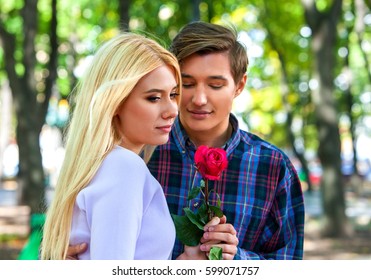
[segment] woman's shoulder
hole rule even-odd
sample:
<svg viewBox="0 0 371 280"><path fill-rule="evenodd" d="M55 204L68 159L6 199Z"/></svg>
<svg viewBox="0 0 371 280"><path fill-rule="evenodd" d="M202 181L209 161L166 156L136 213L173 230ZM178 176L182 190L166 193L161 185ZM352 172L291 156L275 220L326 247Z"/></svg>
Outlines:
<svg viewBox="0 0 371 280"><path fill-rule="evenodd" d="M141 178L144 178L148 175L149 171L144 161L140 156L133 152L127 149L117 146L109 152L103 161L97 172L94 177L90 185L98 182L102 182L106 185L112 184L119 185L127 182L132 180L136 180L141 181Z"/></svg>
<svg viewBox="0 0 371 280"><path fill-rule="evenodd" d="M137 154L129 150L119 146L116 146L113 150L109 152L109 153L104 160L100 169L106 169L116 171L114 170L118 169L122 172L123 170L127 170L130 172L142 172L147 170L147 166L141 157Z"/></svg>
<svg viewBox="0 0 371 280"><path fill-rule="evenodd" d="M119 196L124 193L130 193L133 188L138 190L144 184L149 172L147 167L142 158L133 152L129 150L120 147L116 147L111 151L110 151L103 161L97 172L87 187L82 190L79 194L79 196L90 197L97 199L104 194L106 195L110 194L114 196L118 195Z"/></svg>

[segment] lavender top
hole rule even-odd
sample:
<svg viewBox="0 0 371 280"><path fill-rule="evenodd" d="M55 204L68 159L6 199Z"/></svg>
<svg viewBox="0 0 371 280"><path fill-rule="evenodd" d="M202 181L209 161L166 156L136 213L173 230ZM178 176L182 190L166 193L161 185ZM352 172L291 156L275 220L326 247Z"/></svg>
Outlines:
<svg viewBox="0 0 371 280"><path fill-rule="evenodd" d="M148 259L170 259L175 239L175 228L168 209L162 188L156 179L152 176L143 160L137 154L118 146L107 155L97 173L87 187L78 194L74 208L70 240L70 244L73 245L84 242L88 243L88 250L79 256L79 259Z"/></svg>

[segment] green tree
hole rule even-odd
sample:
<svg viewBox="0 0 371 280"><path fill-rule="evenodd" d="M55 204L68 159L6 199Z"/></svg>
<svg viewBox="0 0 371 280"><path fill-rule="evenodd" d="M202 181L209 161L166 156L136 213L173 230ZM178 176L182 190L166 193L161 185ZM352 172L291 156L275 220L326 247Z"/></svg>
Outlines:
<svg viewBox="0 0 371 280"><path fill-rule="evenodd" d="M317 149L317 153L324 171L321 186L324 214L324 234L331 236L340 236L349 234L345 212L344 181L341 169L341 136L339 132L339 120L346 108L364 108L364 111L352 109L352 114L360 117L367 112L367 108L358 101L361 93L367 91L368 78L370 71L367 54L358 41L367 40L367 25L359 24L360 12L367 13L363 0L356 1L356 17L352 18L345 5L353 1L322 1L290 1L282 2L262 0L240 2L238 7L227 14L218 14L218 17L237 23L240 30L245 30L254 41L254 36L259 38L255 43L263 47L263 54L256 58L253 51L249 53L252 62L249 68L249 87L252 98L252 106L246 110L245 118L251 130L281 147L286 147L288 143L303 139L306 148L311 147ZM340 74L345 64L345 57L340 54L347 38L350 58L349 67L353 78L350 84L355 98L349 99L345 107L346 90L338 84L344 82ZM285 135L282 123L277 123L274 116L282 111L286 113L286 124L288 128L292 119L302 120L302 131L293 135L289 129ZM355 31L344 32L342 15L348 19L350 25L358 23ZM235 1L225 1L226 11L231 10ZM257 119L264 120L257 123ZM308 31L312 32L304 35Z"/></svg>
<svg viewBox="0 0 371 280"><path fill-rule="evenodd" d="M3 49L3 61L12 93L17 120L17 126L16 131L20 162L19 175L19 185L22 190L21 203L30 206L32 214L42 211L42 202L44 198L45 180L39 143L40 132L44 124L49 102L56 76L57 44L56 29L57 25L56 16L56 0L52 0L50 13L51 17L47 40L48 44L37 45L38 28L39 20L37 6L38 0L28 0L22 5L22 1L16 1L13 6L9 4L1 6L0 36ZM41 61L37 56L40 51L48 54L47 62ZM16 30L23 30L22 34Z"/></svg>
<svg viewBox="0 0 371 280"><path fill-rule="evenodd" d="M276 53L279 61L280 68L278 72L281 73L281 77L278 81L277 87L282 97L282 104L286 118L286 134L294 154L299 160L307 182L308 190L312 190L308 165L307 161L304 154L305 150L301 147L300 148L295 144L298 137L304 139L303 125L299 135L293 129L293 123L295 118L300 118L304 123L303 115L305 103L308 103L305 97L300 98L298 85L303 76L308 78L308 59L300 59L300 53L304 50L309 51L299 45L300 36L298 34L303 23L303 12L302 8L291 1L286 1L285 3L273 2L264 0L262 10L260 14L260 20L267 33L267 47ZM287 14L281 18L280 14ZM296 21L299 24L291 24Z"/></svg>
<svg viewBox="0 0 371 280"><path fill-rule="evenodd" d="M336 0L332 1L331 5L324 7L322 11L317 7L315 0L302 0L303 6L305 10L305 18L308 25L312 31L312 50L314 54L313 67L313 76L318 82L318 87L312 90L312 98L315 108L319 141L318 154L323 169L323 173L321 181L321 188L325 221L323 232L324 235L334 237L345 236L349 234L348 226L346 222L345 209L344 182L342 179L341 166L341 147L338 116L339 116L334 95L334 80L336 60L337 32L337 25L342 14L342 0Z"/></svg>

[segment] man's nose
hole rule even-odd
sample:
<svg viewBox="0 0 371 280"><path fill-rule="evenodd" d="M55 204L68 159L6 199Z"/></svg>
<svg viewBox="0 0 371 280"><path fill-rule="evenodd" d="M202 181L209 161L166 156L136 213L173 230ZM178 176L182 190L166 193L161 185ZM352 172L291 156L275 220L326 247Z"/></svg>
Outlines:
<svg viewBox="0 0 371 280"><path fill-rule="evenodd" d="M205 89L203 86L200 86L196 87L194 92L193 94L192 101L195 105L200 106L205 105L207 102L207 97Z"/></svg>

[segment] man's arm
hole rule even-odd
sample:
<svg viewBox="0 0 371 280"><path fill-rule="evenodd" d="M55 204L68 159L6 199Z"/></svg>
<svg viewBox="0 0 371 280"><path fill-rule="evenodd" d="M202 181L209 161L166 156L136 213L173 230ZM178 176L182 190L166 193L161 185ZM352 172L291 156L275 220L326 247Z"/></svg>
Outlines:
<svg viewBox="0 0 371 280"><path fill-rule="evenodd" d="M67 251L67 255L66 259L69 260L78 260L78 255L86 251L87 249L87 245L86 243L83 243L72 246L69 246Z"/></svg>
<svg viewBox="0 0 371 280"><path fill-rule="evenodd" d="M230 224L218 224L220 225L210 227L204 234L201 240L202 245L199 248L207 254L214 245L222 248L224 260L253 260L276 259L302 259L303 235L299 233L297 229L293 223L294 217L288 217L287 226L280 227L273 233L268 230L264 231L259 238L262 243L264 244L261 249L256 251L248 250L238 246L238 241L234 227Z"/></svg>
<svg viewBox="0 0 371 280"><path fill-rule="evenodd" d="M223 251L223 259L251 260L252 259L286 259L290 260L303 258L304 222L305 215L304 204L299 180L295 174L290 174L289 179L282 181L280 185L271 209L271 213L265 223L264 228L260 234L255 246L258 250L248 250L244 248L243 239L238 242L236 235L236 231L232 224L221 224L208 228L200 242L204 244L199 248L203 251L208 252L213 245L222 247Z"/></svg>
<svg viewBox="0 0 371 280"><path fill-rule="evenodd" d="M190 246L185 246L185 252L176 259L180 260L184 260L188 259L189 260L194 259L192 260L201 259L207 259L204 251L210 251L208 250L200 250L200 246L188 247ZM75 245L71 245L68 247L67 254L67 260L78 260L78 255L86 251L87 249L87 245L86 243L83 243ZM226 223L226 219L224 215L221 219L216 217L212 220L205 226L205 230L206 230L210 227L216 226L219 223Z"/></svg>

